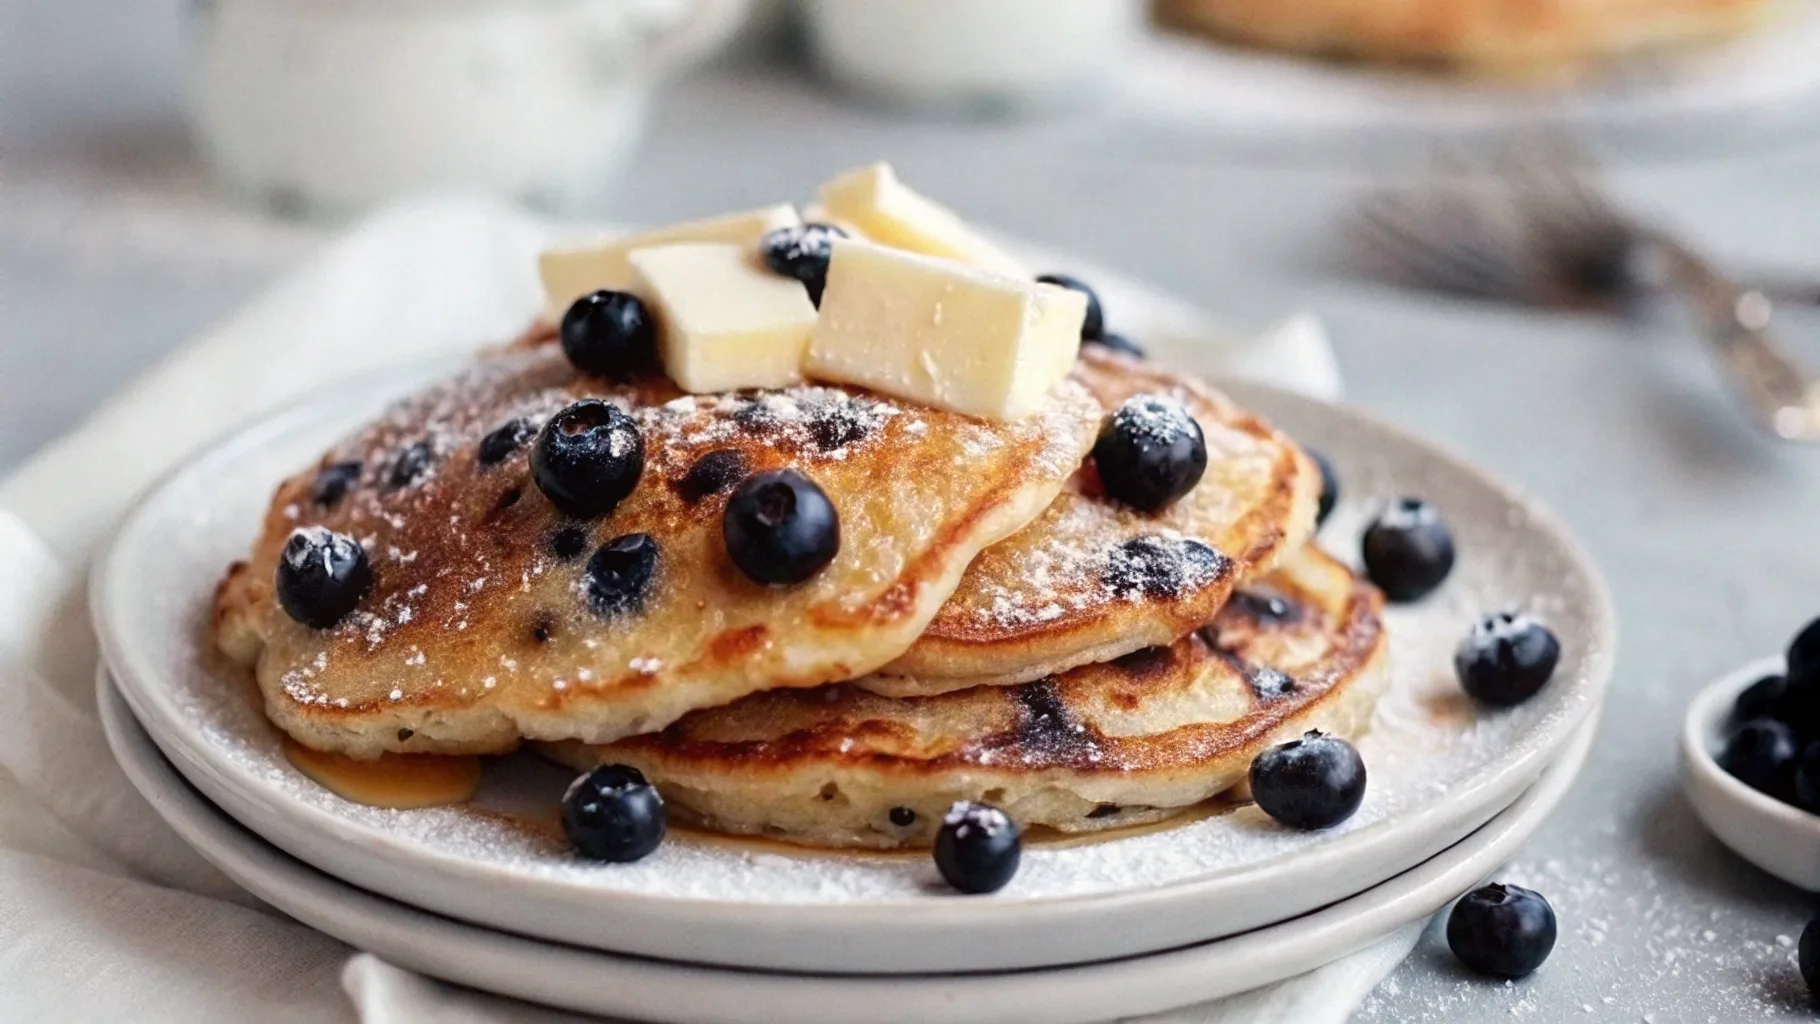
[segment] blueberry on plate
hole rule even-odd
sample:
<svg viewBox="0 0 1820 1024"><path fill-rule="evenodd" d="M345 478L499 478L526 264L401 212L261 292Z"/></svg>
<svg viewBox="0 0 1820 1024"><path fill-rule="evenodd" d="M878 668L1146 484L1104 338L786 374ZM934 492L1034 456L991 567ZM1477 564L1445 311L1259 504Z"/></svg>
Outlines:
<svg viewBox="0 0 1820 1024"><path fill-rule="evenodd" d="M1796 756L1792 773L1792 793L1794 805L1798 808L1820 816L1820 739L1805 745Z"/></svg>
<svg viewBox="0 0 1820 1024"><path fill-rule="evenodd" d="M1105 335L1103 308L1097 293L1089 286L1077 278L1070 275L1060 274L1045 274L1037 278L1038 282L1057 286L1081 293L1086 297L1086 312L1081 331L1082 340L1088 342L1099 341Z"/></svg>
<svg viewBox="0 0 1820 1024"><path fill-rule="evenodd" d="M1178 400L1162 395L1139 395L1127 400L1105 420L1091 453L1107 495L1145 513L1160 511L1190 491L1201 480L1208 460L1203 430Z"/></svg>
<svg viewBox="0 0 1820 1024"><path fill-rule="evenodd" d="M723 536L729 557L751 580L768 584L792 584L808 579L832 561L840 547L839 518L836 509L821 488L797 470L781 469L754 474L743 480L730 497L723 516Z"/></svg>
<svg viewBox="0 0 1820 1024"><path fill-rule="evenodd" d="M971 894L991 893L1003 888L1016 875L1021 859L1021 829L1002 811L985 803L957 802L945 815L935 840L933 855L936 866L948 884L959 891Z"/></svg>
<svg viewBox="0 0 1820 1024"><path fill-rule="evenodd" d="M496 428L484 436L479 443L476 456L478 465L483 468L490 467L502 462L534 439L538 432L536 425L527 418L516 418Z"/></svg>
<svg viewBox="0 0 1820 1024"><path fill-rule="evenodd" d="M572 404L551 418L536 438L530 460L533 478L542 491L561 512L583 520L609 514L635 488L644 465L644 441L636 423L615 405L601 399L585 399Z"/></svg>
<svg viewBox="0 0 1820 1024"><path fill-rule="evenodd" d="M1793 732L1787 724L1773 719L1761 718L1742 723L1727 739L1717 759L1721 768L1747 785L1778 799L1786 799L1790 793L1797 744Z"/></svg>
<svg viewBox="0 0 1820 1024"><path fill-rule="evenodd" d="M1417 498L1403 497L1391 502L1365 532L1362 539L1362 556L1368 577L1394 602L1411 602L1428 595L1444 581L1454 565L1455 549L1451 535L1433 506Z"/></svg>
<svg viewBox="0 0 1820 1024"><path fill-rule="evenodd" d="M320 507L329 508L339 503L358 481L364 465L358 461L341 461L323 467L319 472L312 486L312 501Z"/></svg>
<svg viewBox="0 0 1820 1024"><path fill-rule="evenodd" d="M1086 344L1097 345L1105 349L1125 355L1135 359L1145 359L1147 354L1143 347L1125 335L1112 332L1107 332L1099 337L1085 340Z"/></svg>
<svg viewBox="0 0 1820 1024"><path fill-rule="evenodd" d="M1531 617L1520 613L1503 612L1484 616L1465 636L1456 649L1454 663L1459 681L1468 694L1482 703L1503 707L1520 704L1536 694L1550 679L1560 658L1560 645L1553 633Z"/></svg>
<svg viewBox="0 0 1820 1024"><path fill-rule="evenodd" d="M1805 927L1801 935L1798 946L1798 964L1801 975L1811 995L1820 1000L1820 916L1816 916Z"/></svg>
<svg viewBox="0 0 1820 1024"><path fill-rule="evenodd" d="M656 542L648 533L632 533L615 538L602 545L590 559L585 569L584 588L591 610L597 615L608 617L634 613L642 609L658 572L660 553Z"/></svg>
<svg viewBox="0 0 1820 1024"><path fill-rule="evenodd" d="M839 227L818 223L807 223L779 228L765 235L760 241L759 250L764 263L777 274L795 279L803 284L812 303L819 308L831 259L833 240L848 237Z"/></svg>
<svg viewBox="0 0 1820 1024"><path fill-rule="evenodd" d="M625 864L639 860L656 850L665 837L667 814L663 798L636 768L616 765L599 767L575 779L562 798L562 826L567 839L582 856L601 861Z"/></svg>
<svg viewBox="0 0 1820 1024"><path fill-rule="evenodd" d="M1248 776L1254 802L1269 816L1288 827L1304 830L1318 830L1332 827L1350 818L1363 803L1368 773L1358 751L1344 739L1309 730L1302 738L1265 749L1253 760Z"/></svg>
<svg viewBox="0 0 1820 1024"><path fill-rule="evenodd" d="M352 612L371 587L373 579L370 563L363 547L351 537L317 526L294 529L282 550L275 575L275 591L281 606L293 620L316 629L326 629L335 625Z"/></svg>
<svg viewBox="0 0 1820 1024"><path fill-rule="evenodd" d="M1742 722L1758 718L1774 718L1780 716L1788 685L1787 676L1777 674L1760 678L1740 693L1734 705L1733 721Z"/></svg>
<svg viewBox="0 0 1820 1024"><path fill-rule="evenodd" d="M559 327L561 345L571 364L582 373L593 376L624 378L654 365L656 352L656 322L641 299L627 292L599 290L578 298L565 313Z"/></svg>
<svg viewBox="0 0 1820 1024"><path fill-rule="evenodd" d="M1548 958L1557 938L1557 924L1554 911L1546 899L1534 891L1511 885L1490 884L1469 892L1456 903L1449 916L1445 932L1450 949L1465 966L1480 973L1507 978L1519 978L1534 972Z"/></svg>
<svg viewBox="0 0 1820 1024"><path fill-rule="evenodd" d="M1304 449L1316 465L1321 479L1321 487L1317 509L1317 528L1328 519L1336 506L1339 494L1339 485L1333 465L1325 455L1312 449Z"/></svg>

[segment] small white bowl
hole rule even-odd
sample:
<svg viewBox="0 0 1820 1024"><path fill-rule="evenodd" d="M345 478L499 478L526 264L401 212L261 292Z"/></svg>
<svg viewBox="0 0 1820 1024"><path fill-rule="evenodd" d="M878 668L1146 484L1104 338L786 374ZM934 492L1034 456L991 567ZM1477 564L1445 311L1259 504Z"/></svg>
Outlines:
<svg viewBox="0 0 1820 1024"><path fill-rule="evenodd" d="M1762 869L1791 884L1810 891L1820 891L1820 818L1755 790L1725 772L1715 761L1727 734L1736 697L1757 679L1783 671L1783 658L1774 655L1748 664L1708 686L1694 699L1687 713L1682 738L1683 779L1686 795L1703 824L1728 847Z"/></svg>

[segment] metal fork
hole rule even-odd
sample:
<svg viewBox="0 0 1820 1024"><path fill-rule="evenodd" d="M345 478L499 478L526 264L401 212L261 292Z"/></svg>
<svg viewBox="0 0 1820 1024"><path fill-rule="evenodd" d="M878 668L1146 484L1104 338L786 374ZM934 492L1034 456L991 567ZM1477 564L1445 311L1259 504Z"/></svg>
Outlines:
<svg viewBox="0 0 1820 1024"><path fill-rule="evenodd" d="M1776 302L1820 304L1820 286L1792 281L1748 285L1734 279L1677 238L1617 209L1581 169L1555 152L1550 159L1520 161L1493 175L1464 175L1441 187L1373 195L1356 206L1348 228L1380 267L1414 284L1466 294L1550 306L1621 308L1665 290L1678 296L1692 312L1710 351L1755 421L1777 438L1820 444L1820 382L1787 353L1769 330Z"/></svg>

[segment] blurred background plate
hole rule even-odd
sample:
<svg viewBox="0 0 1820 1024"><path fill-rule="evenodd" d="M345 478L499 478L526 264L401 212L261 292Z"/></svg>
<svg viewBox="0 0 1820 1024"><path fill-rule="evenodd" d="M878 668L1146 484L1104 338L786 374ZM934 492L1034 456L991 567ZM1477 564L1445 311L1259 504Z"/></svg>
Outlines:
<svg viewBox="0 0 1820 1024"><path fill-rule="evenodd" d="M1132 60L1122 103L1131 116L1154 128L1255 154L1351 152L1386 161L1412 142L1462 144L1543 130L1570 132L1584 144L1636 156L1709 155L1715 148L1766 144L1782 130L1810 124L1820 91L1820 5L1807 0L1789 0L1771 21L1751 33L1704 49L1621 58L1566 80L1522 82L1313 59L1164 34L1147 38Z"/></svg>

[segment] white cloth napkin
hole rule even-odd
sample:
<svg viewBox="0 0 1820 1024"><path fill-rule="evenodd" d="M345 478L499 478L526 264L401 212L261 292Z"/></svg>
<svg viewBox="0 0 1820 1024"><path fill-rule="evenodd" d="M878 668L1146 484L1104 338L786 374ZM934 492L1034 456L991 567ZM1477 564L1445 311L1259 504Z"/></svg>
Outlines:
<svg viewBox="0 0 1820 1024"><path fill-rule="evenodd" d="M463 1022L489 1024L573 1020L568 1015L484 995L411 974L274 914L221 876L180 841L130 786L108 753L96 718L92 689L96 652L85 609L85 569L135 496L193 449L239 423L339 377L495 342L520 330L538 303L532 256L552 235L550 226L489 202L447 199L409 203L370 220L226 323L172 354L72 433L51 445L0 485L0 772L0 1020L26 1020ZM1414 927L1325 969L1251 994L1154 1018L1176 1024L1263 1022L1326 1024L1343 1020L1415 942ZM1249 341L1223 342L1231 369L1328 397L1338 392L1337 370L1317 321L1302 317ZM1103 290L1133 334L1206 331L1193 310L1106 279Z"/></svg>

